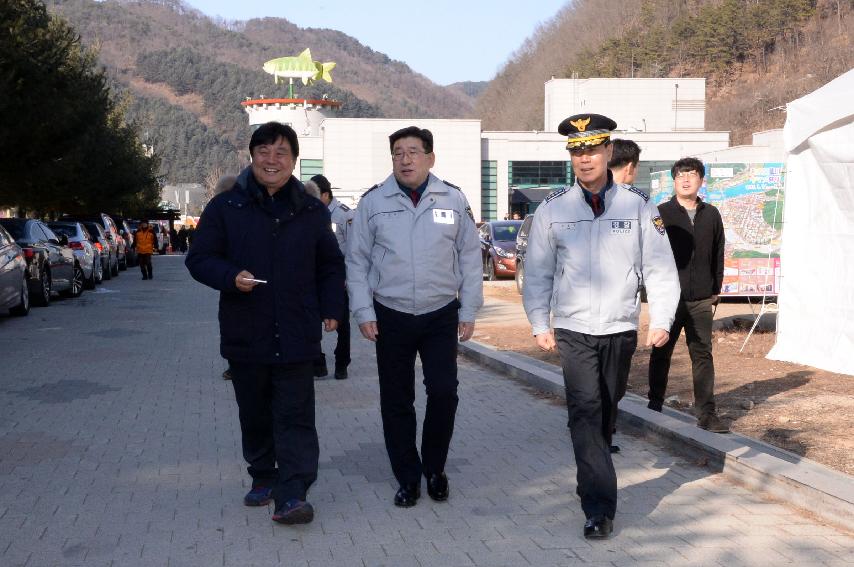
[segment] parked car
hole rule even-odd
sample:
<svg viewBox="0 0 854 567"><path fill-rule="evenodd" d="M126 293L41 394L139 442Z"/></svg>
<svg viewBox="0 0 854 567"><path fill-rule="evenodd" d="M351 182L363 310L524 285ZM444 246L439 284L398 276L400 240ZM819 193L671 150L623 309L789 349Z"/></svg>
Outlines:
<svg viewBox="0 0 854 567"><path fill-rule="evenodd" d="M0 218L0 223L11 235L21 248L26 261L31 304L45 306L49 304L52 292L56 291L67 297L78 297L83 290L83 272L72 251L65 236L58 236L44 223L36 219Z"/></svg>
<svg viewBox="0 0 854 567"><path fill-rule="evenodd" d="M84 289L93 289L103 280L103 269L98 248L91 242L89 233L81 223L74 221L47 222L49 228L57 234L66 236L68 240L68 245L72 250L83 272Z"/></svg>
<svg viewBox="0 0 854 567"><path fill-rule="evenodd" d="M519 229L516 240L516 265L515 276L517 291L522 295L524 287L525 267L524 263L525 261L528 241L528 236L534 217L533 213L526 216Z"/></svg>
<svg viewBox="0 0 854 567"><path fill-rule="evenodd" d="M507 220L505 221L492 221L484 223L478 230L480 238L484 276L491 282L501 277L510 277L515 274L516 266L516 237L523 220Z"/></svg>
<svg viewBox="0 0 854 567"><path fill-rule="evenodd" d="M102 268L101 272L102 280L110 280L112 277L112 266L115 265L117 271L117 260L115 256L102 226L94 221L82 221L81 223L87 231L90 237L90 241L100 253L100 259Z"/></svg>
<svg viewBox="0 0 854 567"><path fill-rule="evenodd" d="M102 213L92 215L63 215L60 220L66 221L93 222L98 224L102 227L104 235L110 247L110 258L111 260L109 272L111 276L117 276L120 270L126 270L127 266L127 260L126 255L127 247L125 241L121 236L115 223L109 215Z"/></svg>
<svg viewBox="0 0 854 567"><path fill-rule="evenodd" d="M134 232L135 228L131 228L129 221L123 217L115 215L109 215L115 222L120 234L125 242L127 254L127 258L126 267L132 267L138 264L136 249L134 245Z"/></svg>
<svg viewBox="0 0 854 567"><path fill-rule="evenodd" d="M0 225L0 309L8 309L12 315L23 316L29 314L30 304L26 265L22 250L11 235Z"/></svg>

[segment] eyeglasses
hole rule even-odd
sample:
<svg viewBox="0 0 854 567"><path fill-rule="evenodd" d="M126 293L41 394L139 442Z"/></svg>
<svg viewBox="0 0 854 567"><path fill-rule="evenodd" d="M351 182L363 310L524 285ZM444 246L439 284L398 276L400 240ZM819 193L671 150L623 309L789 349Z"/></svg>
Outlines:
<svg viewBox="0 0 854 567"><path fill-rule="evenodd" d="M411 160L413 160L421 156L421 155L425 155L430 152L418 150L410 150L406 151L397 151L392 153L392 157L393 161L401 161L405 156Z"/></svg>
<svg viewBox="0 0 854 567"><path fill-rule="evenodd" d="M699 173L693 169L689 171L685 171L677 172L674 177L675 179L684 178L694 178L699 177Z"/></svg>

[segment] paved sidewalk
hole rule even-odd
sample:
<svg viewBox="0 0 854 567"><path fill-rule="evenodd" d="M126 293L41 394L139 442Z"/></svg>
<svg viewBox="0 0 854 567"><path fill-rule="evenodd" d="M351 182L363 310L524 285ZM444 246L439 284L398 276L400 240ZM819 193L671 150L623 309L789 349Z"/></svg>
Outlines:
<svg viewBox="0 0 854 567"><path fill-rule="evenodd" d="M434 503L425 495L415 508L402 510L391 505L395 488L382 441L373 351L354 329L354 360L349 381L317 381L318 425L321 443L321 474L309 497L318 511L314 524L292 528L273 524L270 508L248 509L240 502L248 484L242 459L233 390L220 376L225 365L218 355L216 293L190 280L179 256L154 258L155 281L141 281L135 269L76 300L62 300L23 319L0 317L0 564L4 566L210 566L214 565L365 566L699 566L854 565L854 538L786 507L767 501L646 441L617 434L623 452L615 457L620 486L615 536L606 542L587 542L580 534L584 519L575 493L575 473L563 407L526 387L461 360L460 411L448 466L452 495L447 503ZM423 388L418 393L419 415L423 415Z"/></svg>

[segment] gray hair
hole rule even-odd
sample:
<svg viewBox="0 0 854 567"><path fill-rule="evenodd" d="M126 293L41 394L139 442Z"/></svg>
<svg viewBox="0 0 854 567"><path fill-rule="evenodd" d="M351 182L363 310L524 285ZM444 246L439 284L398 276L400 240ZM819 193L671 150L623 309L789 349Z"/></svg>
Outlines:
<svg viewBox="0 0 854 567"><path fill-rule="evenodd" d="M232 189L236 182L237 178L235 175L225 175L219 179L214 189L214 194L219 194L225 191Z"/></svg>
<svg viewBox="0 0 854 567"><path fill-rule="evenodd" d="M321 192L319 186L314 181L310 180L304 183L307 194L316 198L320 199Z"/></svg>

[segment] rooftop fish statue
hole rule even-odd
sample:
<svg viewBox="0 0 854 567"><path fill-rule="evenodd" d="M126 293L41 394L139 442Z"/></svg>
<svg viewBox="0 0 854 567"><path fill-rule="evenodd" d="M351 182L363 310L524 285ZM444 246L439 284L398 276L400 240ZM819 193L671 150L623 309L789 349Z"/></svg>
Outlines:
<svg viewBox="0 0 854 567"><path fill-rule="evenodd" d="M307 85L314 81L323 79L327 82L332 82L331 72L337 64L333 62L321 63L313 60L308 48L295 57L282 57L270 60L264 63L263 70L268 73L273 75L276 85L288 78L292 85L294 79L301 79L303 84Z"/></svg>

